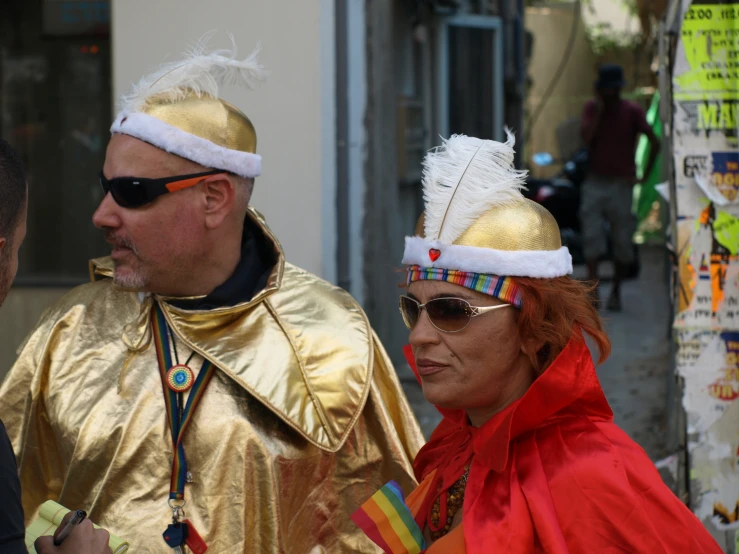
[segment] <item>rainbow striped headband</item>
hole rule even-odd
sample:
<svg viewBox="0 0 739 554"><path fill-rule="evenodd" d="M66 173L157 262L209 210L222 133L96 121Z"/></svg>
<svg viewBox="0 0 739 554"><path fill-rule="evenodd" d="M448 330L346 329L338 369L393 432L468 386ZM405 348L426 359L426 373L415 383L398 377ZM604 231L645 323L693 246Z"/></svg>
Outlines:
<svg viewBox="0 0 739 554"><path fill-rule="evenodd" d="M410 265L407 271L407 285L417 281L428 280L444 281L489 295L520 308L522 304L522 297L521 290L510 277L505 277L488 274L484 274L439 268L422 267L417 265Z"/></svg>

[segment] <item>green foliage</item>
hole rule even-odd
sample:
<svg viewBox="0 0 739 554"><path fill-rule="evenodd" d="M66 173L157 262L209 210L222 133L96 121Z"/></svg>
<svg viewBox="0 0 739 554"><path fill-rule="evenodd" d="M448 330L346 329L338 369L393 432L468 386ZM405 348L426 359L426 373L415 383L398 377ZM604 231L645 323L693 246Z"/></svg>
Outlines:
<svg viewBox="0 0 739 554"><path fill-rule="evenodd" d="M593 51L597 56L616 51L629 51L637 47L641 41L641 31L615 31L610 22L601 22L594 25L586 26L586 35ZM573 0L525 0L527 6L543 6L561 4L571 4ZM626 12L632 16L637 16L637 5L636 0L621 0ZM593 0L580 0L581 8L595 14L595 9Z"/></svg>
<svg viewBox="0 0 739 554"><path fill-rule="evenodd" d="M594 53L599 56L609 52L617 51L632 50L638 46L641 40L641 33L629 31L615 31L610 23L606 22L602 22L586 28L586 33L588 41Z"/></svg>

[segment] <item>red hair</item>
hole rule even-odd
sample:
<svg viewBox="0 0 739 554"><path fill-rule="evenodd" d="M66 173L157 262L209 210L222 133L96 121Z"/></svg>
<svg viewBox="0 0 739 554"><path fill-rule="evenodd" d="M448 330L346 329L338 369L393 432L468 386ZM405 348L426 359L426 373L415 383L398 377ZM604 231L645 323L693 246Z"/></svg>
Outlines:
<svg viewBox="0 0 739 554"><path fill-rule="evenodd" d="M535 351L530 353L529 357L535 369L540 372L546 369L562 351L573 336L590 336L597 346L599 353L598 363L605 361L610 354L611 345L600 318L591 301L594 285L578 281L568 277L541 279L517 277L513 279L522 291L522 304L518 322L519 334L525 341L537 346Z"/></svg>

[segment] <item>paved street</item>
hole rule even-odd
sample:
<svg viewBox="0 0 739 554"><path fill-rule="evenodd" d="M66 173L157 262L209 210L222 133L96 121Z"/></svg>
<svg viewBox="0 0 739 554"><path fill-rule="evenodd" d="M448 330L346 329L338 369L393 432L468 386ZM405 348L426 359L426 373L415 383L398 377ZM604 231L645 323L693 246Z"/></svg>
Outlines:
<svg viewBox="0 0 739 554"><path fill-rule="evenodd" d="M666 455L667 439L666 411L668 374L670 370L668 333L669 303L664 251L655 247L641 247L642 270L638 279L625 283L622 288L623 311L619 313L602 312L613 346L612 356L597 370L607 397L615 415L615 422L642 446L654 461ZM401 380L427 438L440 419L438 412L423 399L422 392L409 368L401 368ZM609 275L612 269L604 263L601 290L604 302L610 290ZM584 276L584 268L577 267L575 277Z"/></svg>
<svg viewBox="0 0 739 554"><path fill-rule="evenodd" d="M667 261L661 249L644 247L641 252L642 268L639 279L624 284L622 301L623 311L619 313L602 312L613 347L612 356L597 371L608 400L614 412L615 422L646 450L653 461L665 457L668 435L666 422L667 408L667 387L670 369L668 330L669 308L669 296L665 265ZM610 290L609 284L600 287L604 302Z"/></svg>

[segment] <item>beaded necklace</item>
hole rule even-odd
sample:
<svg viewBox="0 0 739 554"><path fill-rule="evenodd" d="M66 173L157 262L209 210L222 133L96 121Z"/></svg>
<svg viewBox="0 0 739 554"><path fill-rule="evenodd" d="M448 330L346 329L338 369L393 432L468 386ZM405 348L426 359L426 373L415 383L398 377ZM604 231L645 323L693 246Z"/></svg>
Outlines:
<svg viewBox="0 0 739 554"><path fill-rule="evenodd" d="M439 529L440 515L440 505L441 495L437 497L432 507L431 520L432 525L429 526L430 536L434 542L445 535L450 531L454 517L463 505L465 492L470 466L467 465L463 474L446 492L447 496L446 524ZM439 531L432 531L435 527Z"/></svg>

